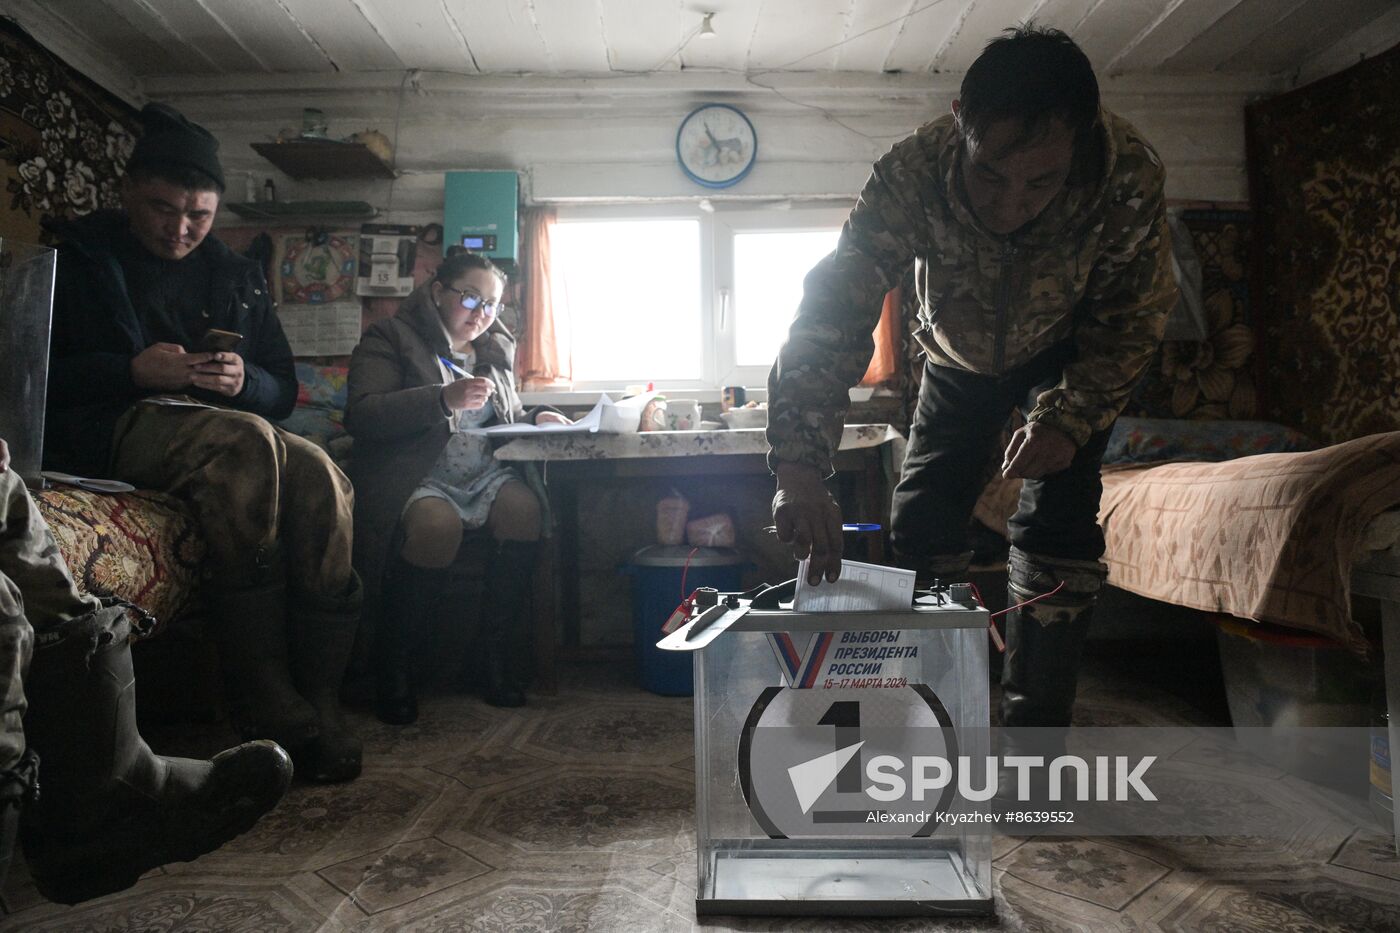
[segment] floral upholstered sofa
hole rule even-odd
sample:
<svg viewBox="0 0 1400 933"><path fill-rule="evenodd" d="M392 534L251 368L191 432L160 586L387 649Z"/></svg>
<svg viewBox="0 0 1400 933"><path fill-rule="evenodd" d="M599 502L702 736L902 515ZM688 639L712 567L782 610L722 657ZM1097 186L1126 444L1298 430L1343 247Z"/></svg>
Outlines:
<svg viewBox="0 0 1400 933"><path fill-rule="evenodd" d="M37 494L36 499L80 588L93 594L119 596L145 608L157 619L152 635L198 610L198 581L206 546L189 512L178 499L161 493L141 490L117 494L97 493L59 484ZM350 442L341 422L346 398L346 367L297 364L299 395L296 409L280 426L324 446L339 463L347 456Z"/></svg>

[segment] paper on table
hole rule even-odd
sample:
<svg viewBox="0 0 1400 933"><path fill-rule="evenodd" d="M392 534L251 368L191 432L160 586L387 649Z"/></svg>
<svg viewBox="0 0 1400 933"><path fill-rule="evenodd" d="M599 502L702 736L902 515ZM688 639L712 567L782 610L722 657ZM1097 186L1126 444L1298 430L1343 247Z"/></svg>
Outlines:
<svg viewBox="0 0 1400 933"><path fill-rule="evenodd" d="M793 611L819 612L905 610L912 608L916 575L914 571L843 560L839 579L834 583L824 581L818 587L807 584L808 560L803 560L799 564Z"/></svg>
<svg viewBox="0 0 1400 933"><path fill-rule="evenodd" d="M642 408L657 393L651 393L622 400L615 403L605 393L586 415L571 424L533 424L519 423L494 425L489 427L465 429L462 433L491 435L497 437L513 437L552 433L572 434L581 433L637 433Z"/></svg>
<svg viewBox="0 0 1400 933"><path fill-rule="evenodd" d="M82 477L55 471L42 471L41 475L47 479L61 484L70 485L94 492L105 493L117 493L134 491L135 487L128 483L117 480Z"/></svg>
<svg viewBox="0 0 1400 933"><path fill-rule="evenodd" d="M150 396L139 400L139 404L151 404L164 406L215 409L216 406L201 402L187 396Z"/></svg>
<svg viewBox="0 0 1400 933"><path fill-rule="evenodd" d="M588 433L596 433L599 429L600 409L606 396L587 414L571 424L550 423L542 424L519 423L499 424L487 427L465 428L460 433L490 435L496 437L506 437L529 436L548 433L565 434Z"/></svg>

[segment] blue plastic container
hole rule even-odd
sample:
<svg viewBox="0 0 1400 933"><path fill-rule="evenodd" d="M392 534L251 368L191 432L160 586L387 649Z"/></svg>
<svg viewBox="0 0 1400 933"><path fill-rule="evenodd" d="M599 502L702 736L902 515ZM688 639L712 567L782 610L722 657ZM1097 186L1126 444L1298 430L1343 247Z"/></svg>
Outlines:
<svg viewBox="0 0 1400 933"><path fill-rule="evenodd" d="M657 694L669 696L690 696L693 692L692 660L689 653L661 651L655 644L662 636L661 627L682 599L682 575L684 571L686 596L699 587L712 587L722 592L739 592L744 564L736 550L725 548L693 548L686 546L650 546L637 552L625 569L632 576L634 652L642 688Z"/></svg>

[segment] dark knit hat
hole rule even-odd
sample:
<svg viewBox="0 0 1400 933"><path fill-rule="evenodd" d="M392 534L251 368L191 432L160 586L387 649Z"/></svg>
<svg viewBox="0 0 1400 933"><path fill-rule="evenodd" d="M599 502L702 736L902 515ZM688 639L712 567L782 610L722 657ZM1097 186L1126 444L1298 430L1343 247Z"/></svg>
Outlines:
<svg viewBox="0 0 1400 933"><path fill-rule="evenodd" d="M223 171L217 155L219 144L212 134L167 105L149 102L141 111L140 118L144 132L136 143L126 170L173 168L195 170L213 180L221 193L225 187Z"/></svg>

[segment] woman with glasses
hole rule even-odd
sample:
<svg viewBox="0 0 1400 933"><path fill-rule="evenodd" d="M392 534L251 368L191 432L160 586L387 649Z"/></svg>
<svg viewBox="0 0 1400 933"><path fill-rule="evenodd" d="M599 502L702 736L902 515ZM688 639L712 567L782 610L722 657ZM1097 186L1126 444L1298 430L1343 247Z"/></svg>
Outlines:
<svg viewBox="0 0 1400 933"><path fill-rule="evenodd" d="M377 615L374 653L377 716L386 723L407 725L418 718L411 668L413 647L436 616L438 598L445 590L445 569L453 563L466 532L484 529L490 537L479 632L460 679L493 706L522 706L529 667L529 632L525 609L541 536L543 496L512 468L496 460L488 437L467 430L503 422L569 422L552 409L525 413L512 380L515 341L498 319L506 276L483 255L451 250L431 280L413 291L394 317L376 323L364 335L351 358L345 426L354 439L350 470L356 489L355 552Z"/></svg>

